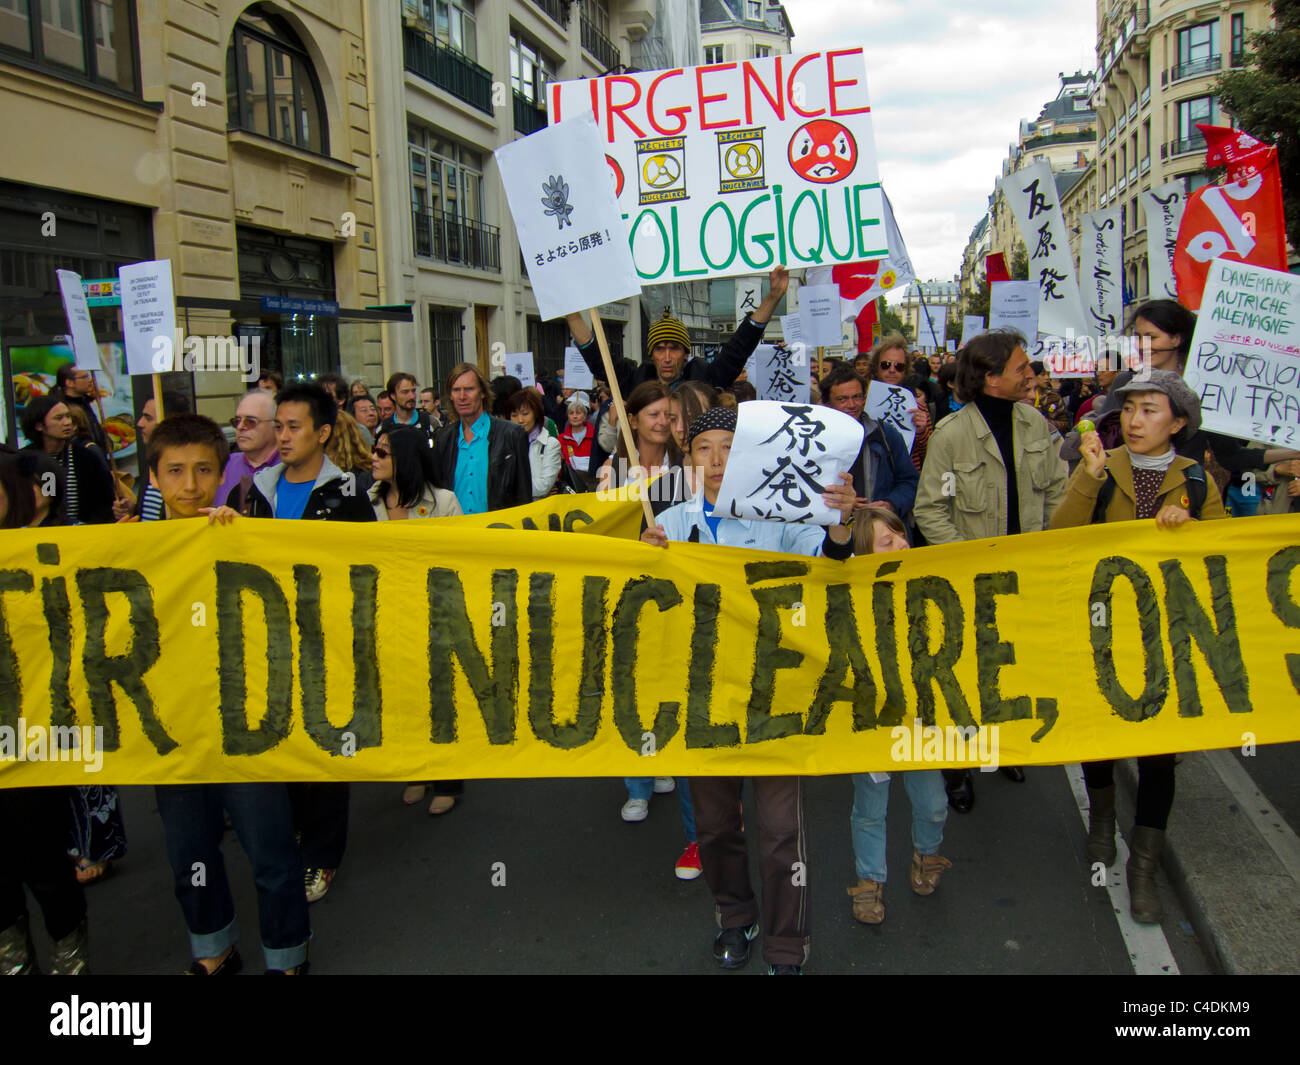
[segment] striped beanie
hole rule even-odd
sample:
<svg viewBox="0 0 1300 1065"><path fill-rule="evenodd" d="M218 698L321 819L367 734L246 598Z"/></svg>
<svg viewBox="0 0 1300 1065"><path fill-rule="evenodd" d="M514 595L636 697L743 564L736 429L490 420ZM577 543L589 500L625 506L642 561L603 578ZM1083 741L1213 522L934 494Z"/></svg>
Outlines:
<svg viewBox="0 0 1300 1065"><path fill-rule="evenodd" d="M699 435L706 432L717 431L735 432L737 427L737 414L735 410L724 407L715 407L703 412L694 419L689 427L685 449L689 450L694 439Z"/></svg>
<svg viewBox="0 0 1300 1065"><path fill-rule="evenodd" d="M659 343L670 342L680 344L689 353L691 346L689 335L683 323L679 320L670 316L666 308L662 317L652 325L648 333L646 353L648 358Z"/></svg>

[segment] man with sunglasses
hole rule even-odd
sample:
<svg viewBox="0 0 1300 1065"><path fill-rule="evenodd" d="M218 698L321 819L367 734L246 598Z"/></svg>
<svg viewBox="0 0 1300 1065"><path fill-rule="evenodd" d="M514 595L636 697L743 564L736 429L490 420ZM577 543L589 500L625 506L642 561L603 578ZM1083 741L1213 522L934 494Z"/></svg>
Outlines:
<svg viewBox="0 0 1300 1065"><path fill-rule="evenodd" d="M233 492L238 492L243 481L250 484L254 473L279 463L274 425L275 399L270 393L257 389L247 393L240 402L230 423L236 430L236 450L232 452L226 464L223 479L215 498L214 506L225 505ZM240 496L248 495L245 490Z"/></svg>

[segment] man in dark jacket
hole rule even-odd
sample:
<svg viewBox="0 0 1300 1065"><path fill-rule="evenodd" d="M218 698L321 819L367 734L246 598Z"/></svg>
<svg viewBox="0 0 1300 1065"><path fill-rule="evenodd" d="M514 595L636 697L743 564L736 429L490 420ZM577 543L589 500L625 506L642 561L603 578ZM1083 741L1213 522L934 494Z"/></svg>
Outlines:
<svg viewBox="0 0 1300 1065"><path fill-rule="evenodd" d="M859 509L869 505L888 507L909 523L920 476L911 460L905 440L893 426L878 421L865 414L866 389L863 381L849 364L841 364L829 372L819 384L822 403L858 419L865 429L862 447L853 468L854 488L859 500Z"/></svg>
<svg viewBox="0 0 1300 1065"><path fill-rule="evenodd" d="M386 392L393 397L394 409L392 415L382 421L379 430L380 434L390 432L399 427L419 427L431 438L435 435L436 430L425 410L417 408L418 383L415 377L408 373L399 371L391 375L386 384Z"/></svg>
<svg viewBox="0 0 1300 1065"><path fill-rule="evenodd" d="M532 502L532 490L528 434L516 423L491 416L486 409L492 398L490 387L478 369L471 363L461 363L448 376L448 392L459 424L448 425L438 432L434 441L435 486L454 491L464 513L471 514L504 509Z"/></svg>
<svg viewBox="0 0 1300 1065"><path fill-rule="evenodd" d="M647 339L647 361L638 364L627 358L612 359L619 386L624 398L641 382L658 380L673 390L683 381L694 380L725 389L735 382L763 336L765 326L788 288L789 276L784 267L776 267L769 276L769 292L758 308L747 316L711 362L702 358L690 358L690 339L683 322L666 314L651 326ZM604 380L606 376L598 346L582 315L574 313L567 316L567 322L585 362L596 379Z"/></svg>
<svg viewBox="0 0 1300 1065"><path fill-rule="evenodd" d="M332 433L337 411L333 398L319 384L293 383L276 395L275 425L280 463L256 472L248 498L249 517L339 521L376 521L374 508L353 474L341 472L323 451ZM328 782L324 783L291 783L289 789L295 826L300 833L307 902L315 902L326 894L340 865L346 845L349 807L349 784Z"/></svg>
<svg viewBox="0 0 1300 1065"><path fill-rule="evenodd" d="M79 406L84 412L88 422L92 440L107 457L111 451L106 434L97 417L94 400L96 386L92 374L89 370L79 369L71 363L59 366L56 377L56 385L58 392L67 404Z"/></svg>

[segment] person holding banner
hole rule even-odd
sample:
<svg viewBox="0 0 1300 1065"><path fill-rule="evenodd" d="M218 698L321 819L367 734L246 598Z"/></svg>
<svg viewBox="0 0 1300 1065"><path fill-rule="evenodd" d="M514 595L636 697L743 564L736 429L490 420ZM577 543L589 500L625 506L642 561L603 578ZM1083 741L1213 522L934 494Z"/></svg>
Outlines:
<svg viewBox="0 0 1300 1065"><path fill-rule="evenodd" d="M841 475L843 483L828 489L821 499L840 514L842 523L824 528L814 525L734 519L713 514L738 421L735 412L719 406L702 414L691 424L687 439L690 463L702 482L693 498L666 509L640 537L646 543L666 548L670 541L717 544L804 555L821 555L842 560L849 557L852 522L857 501L847 473ZM762 885L763 954L771 974L799 974L809 955L810 937L802 781L798 776L752 777L757 812ZM714 940L713 956L722 968L740 968L748 962L751 943L760 933L759 906L752 888L742 824L741 790L743 777L695 777L690 782L700 861L715 902L720 932Z"/></svg>
<svg viewBox="0 0 1300 1065"><path fill-rule="evenodd" d="M878 925L884 922L883 888L887 878L886 851L886 823L891 775L887 773L853 773L854 801L851 816L852 841L858 884L848 889L854 918L863 924ZM912 838L914 847L909 876L912 891L925 897L935 892L942 874L953 864L938 854L949 810L942 773L934 769L905 771L901 775L912 809ZM854 554L858 556L898 551L910 548L907 529L895 514L884 508L871 507L857 513L852 532Z"/></svg>
<svg viewBox="0 0 1300 1065"><path fill-rule="evenodd" d="M1199 464L1178 454L1175 446L1198 434L1201 422L1200 401L1175 370L1152 370L1148 380L1135 379L1111 392L1119 404L1123 446L1106 450L1096 430L1082 434L1081 461L1069 481L1067 493L1051 518L1052 529L1113 522L1154 519L1157 529L1173 529L1188 522L1227 518L1216 484ZM1139 756L1135 822L1127 870L1131 915L1138 923L1158 923L1164 912L1155 878L1174 795L1175 754ZM1087 857L1108 866L1116 860L1113 760L1082 763L1090 803Z"/></svg>
<svg viewBox="0 0 1300 1065"><path fill-rule="evenodd" d="M627 396L641 383L657 380L672 390L686 380L702 381L719 388L728 388L743 371L747 361L762 340L765 327L788 288L789 275L784 266L778 266L769 274L769 292L757 309L751 312L738 325L734 334L720 349L712 361L690 357L691 342L684 324L664 311L663 317L651 325L647 338L647 360L639 365L625 358L612 361L622 395ZM566 319L579 351L594 377L604 380L605 374L599 349L590 330L579 312L569 313Z"/></svg>
<svg viewBox="0 0 1300 1065"><path fill-rule="evenodd" d="M930 439L927 460L922 471L915 512L916 523L927 543L934 545L1044 530L1064 495L1068 474L1053 442L1051 424L1029 405L1036 379L1024 348L1024 337L1008 329L978 334L963 350L957 364L957 391L966 405L939 423ZM951 806L960 812L968 812L974 805L973 777L969 769L944 770ZM1025 779L1022 768L1002 765L999 772L1018 783Z"/></svg>
<svg viewBox="0 0 1300 1065"><path fill-rule="evenodd" d="M664 475L649 488L652 510L656 513L687 498L681 451L672 435L671 420L671 390L661 381L646 381L636 386L626 398L625 408L636 449L637 466L631 466L625 439L620 435L615 453L600 469L598 476L600 491L610 491L624 486L647 481L659 474Z"/></svg>
<svg viewBox="0 0 1300 1065"><path fill-rule="evenodd" d="M226 815L249 858L257 891L260 931L267 973L305 975L311 931L288 784L236 783L158 785L154 794L163 827L175 894L188 927L192 957L188 975L238 975L243 963L237 948L239 930L221 845ZM219 425L194 413L166 416L153 433L147 453L151 479L162 495L167 516L176 520L208 515L209 524L233 522L239 513L227 506L214 507L228 448Z"/></svg>
<svg viewBox="0 0 1300 1065"><path fill-rule="evenodd" d="M347 476L324 453L334 427L337 412L334 400L320 385L294 382L278 394L275 425L280 464L257 472L249 497L249 517L339 521L372 521L377 520L369 497L356 490L356 480ZM306 901L315 902L328 892L346 849L350 793L349 784L334 782L302 782L289 785L295 824L301 833Z"/></svg>

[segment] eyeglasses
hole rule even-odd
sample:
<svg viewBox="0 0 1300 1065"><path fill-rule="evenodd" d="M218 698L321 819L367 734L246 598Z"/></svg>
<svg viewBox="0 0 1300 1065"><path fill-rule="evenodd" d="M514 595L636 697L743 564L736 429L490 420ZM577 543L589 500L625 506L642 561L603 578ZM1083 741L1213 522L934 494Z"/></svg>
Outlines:
<svg viewBox="0 0 1300 1065"><path fill-rule="evenodd" d="M272 419L261 419L249 416L240 417L235 415L229 420L229 424L235 429L246 428L252 429L263 423Z"/></svg>
<svg viewBox="0 0 1300 1065"><path fill-rule="evenodd" d="M388 449L381 447L374 447L372 450L372 456L382 459L386 459L390 457L391 453Z"/></svg>
<svg viewBox="0 0 1300 1065"><path fill-rule="evenodd" d="M879 364L879 368L883 370L888 370L892 369L903 370L907 368L906 363L902 362L888 362L882 360Z"/></svg>

